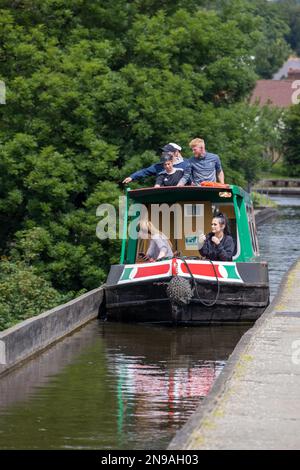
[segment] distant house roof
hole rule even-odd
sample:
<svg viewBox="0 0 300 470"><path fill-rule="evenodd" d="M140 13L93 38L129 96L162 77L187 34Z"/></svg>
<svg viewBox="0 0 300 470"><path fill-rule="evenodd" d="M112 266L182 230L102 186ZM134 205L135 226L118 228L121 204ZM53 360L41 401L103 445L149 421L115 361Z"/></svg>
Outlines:
<svg viewBox="0 0 300 470"><path fill-rule="evenodd" d="M295 80L300 79L300 68L289 68L288 71L288 77L286 77L290 80L293 79Z"/></svg>
<svg viewBox="0 0 300 470"><path fill-rule="evenodd" d="M250 104L258 104L262 106L268 104L279 107L288 107L293 104L292 99L292 95L296 92L292 87L294 80L258 80L255 88L250 99Z"/></svg>

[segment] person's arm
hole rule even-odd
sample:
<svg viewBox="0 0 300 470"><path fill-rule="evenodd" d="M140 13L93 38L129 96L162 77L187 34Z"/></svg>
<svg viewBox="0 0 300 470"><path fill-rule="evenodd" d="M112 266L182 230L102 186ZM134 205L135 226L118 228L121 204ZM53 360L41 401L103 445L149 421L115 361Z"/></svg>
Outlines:
<svg viewBox="0 0 300 470"><path fill-rule="evenodd" d="M206 240L206 238L205 234L201 233L198 238L198 239L197 243L198 247L199 252L200 250L203 246Z"/></svg>
<svg viewBox="0 0 300 470"><path fill-rule="evenodd" d="M160 259L166 257L168 251L166 247L162 247L157 258L158 261Z"/></svg>
<svg viewBox="0 0 300 470"><path fill-rule="evenodd" d="M149 245L148 249L144 258L147 261L154 261L154 243L153 239L151 239Z"/></svg>
<svg viewBox="0 0 300 470"><path fill-rule="evenodd" d="M154 164L146 168L140 170L132 174L128 177L124 179L123 183L128 183L132 181L137 180L148 177L152 176L156 176L157 172L157 164Z"/></svg>
<svg viewBox="0 0 300 470"><path fill-rule="evenodd" d="M191 166L192 165L188 164L185 169L184 172L183 176L180 180L177 186L184 186L191 178Z"/></svg>
<svg viewBox="0 0 300 470"><path fill-rule="evenodd" d="M132 178L131 177L127 177L121 182L124 184L129 184L132 180Z"/></svg>
<svg viewBox="0 0 300 470"><path fill-rule="evenodd" d="M232 261L235 245L232 237L230 236L226 236L226 238L223 244L217 245L217 249L218 257L221 261Z"/></svg>
<svg viewBox="0 0 300 470"><path fill-rule="evenodd" d="M209 248L209 240L207 236L204 242L203 247L199 249L200 254L204 257L209 258L210 249Z"/></svg>
<svg viewBox="0 0 300 470"><path fill-rule="evenodd" d="M156 247L159 251L159 253L156 259L157 260L158 260L167 256L168 254L169 249L168 248L168 240L160 236L153 238L153 241L156 245Z"/></svg>
<svg viewBox="0 0 300 470"><path fill-rule="evenodd" d="M217 178L220 183L224 184L224 173L222 169L218 174L217 172Z"/></svg>
<svg viewBox="0 0 300 470"><path fill-rule="evenodd" d="M219 183L224 184L224 172L223 172L220 159L218 155L216 155L216 161L215 165L217 177L218 182L221 182Z"/></svg>

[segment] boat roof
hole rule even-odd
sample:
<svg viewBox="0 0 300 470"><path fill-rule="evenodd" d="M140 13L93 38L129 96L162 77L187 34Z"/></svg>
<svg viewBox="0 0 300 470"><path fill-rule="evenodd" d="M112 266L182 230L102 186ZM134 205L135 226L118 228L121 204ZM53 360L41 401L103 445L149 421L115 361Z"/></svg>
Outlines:
<svg viewBox="0 0 300 470"><path fill-rule="evenodd" d="M177 186L171 186L155 188L154 187L142 188L132 190L128 189L127 192L129 198L141 202L149 203L166 202L191 201L192 200L206 200L215 202L217 201L228 202L232 202L234 194L246 199L247 203L251 200L249 194L239 187L234 185L226 185L226 187L194 186L185 186L181 187Z"/></svg>

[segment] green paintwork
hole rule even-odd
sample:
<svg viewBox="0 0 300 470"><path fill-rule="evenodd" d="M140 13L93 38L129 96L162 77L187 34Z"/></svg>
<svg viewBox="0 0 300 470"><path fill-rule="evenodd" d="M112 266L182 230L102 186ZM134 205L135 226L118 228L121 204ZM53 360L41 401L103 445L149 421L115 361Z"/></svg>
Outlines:
<svg viewBox="0 0 300 470"><path fill-rule="evenodd" d="M128 263L134 263L135 261L136 252L137 248L137 240L135 239L131 239L131 237L128 241L128 245L127 260Z"/></svg>
<svg viewBox="0 0 300 470"><path fill-rule="evenodd" d="M236 266L235 265L233 266L225 265L224 267L226 270L228 274L228 278L233 279L241 279L241 278L238 274L236 270Z"/></svg>
<svg viewBox="0 0 300 470"><path fill-rule="evenodd" d="M129 187L126 191L125 195L126 197L126 204L124 213L123 224L123 234L122 243L120 260L120 264L124 264L125 257L125 253L127 241L128 219L128 201L129 203L128 197L128 193L130 190L130 188Z"/></svg>
<svg viewBox="0 0 300 470"><path fill-rule="evenodd" d="M125 281L123 280L128 280L130 279L130 275L132 272L133 268L129 267L131 268L126 267L125 268L120 279L120 280Z"/></svg>
<svg viewBox="0 0 300 470"><path fill-rule="evenodd" d="M250 195L240 187L233 185L231 187L232 189L234 206L240 243L240 254L235 261L238 262L255 261L257 258L254 253L251 241L251 237L248 220L247 211L247 206L252 208L252 201Z"/></svg>
<svg viewBox="0 0 300 470"><path fill-rule="evenodd" d="M250 195L240 187L230 184L228 189L207 187L197 188L190 187L154 189L152 188L145 188L138 190L133 190L127 189L126 195L127 199L126 212L126 222L124 219L124 229L127 233L129 220L128 213L128 209L131 203L139 203L143 204L156 203L168 203L170 204L183 201L209 201L216 203L233 202L240 245L240 255L233 261L240 262L258 261L258 257L254 252L252 245L247 213L247 207L252 209L252 203ZM128 263L134 263L135 261L137 246L137 240L129 237L128 240L123 239L121 258L121 264ZM219 192L231 192L231 197L225 199L219 196ZM127 244L127 252L125 257L126 246ZM233 272L230 272L230 276L233 276Z"/></svg>
<svg viewBox="0 0 300 470"><path fill-rule="evenodd" d="M253 259L254 255L252 246L251 241L249 228L247 216L245 200L239 195L234 195L234 206L236 218L238 234L239 234L240 246L240 254L236 261L241 262L249 261Z"/></svg>

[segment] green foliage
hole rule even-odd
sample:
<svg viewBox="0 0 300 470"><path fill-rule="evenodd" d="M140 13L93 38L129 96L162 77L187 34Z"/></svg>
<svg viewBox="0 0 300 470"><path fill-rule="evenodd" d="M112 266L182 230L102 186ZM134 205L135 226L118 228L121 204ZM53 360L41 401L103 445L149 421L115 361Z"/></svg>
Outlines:
<svg viewBox="0 0 300 470"><path fill-rule="evenodd" d="M0 0L0 79L6 83L6 106L0 106L0 250L15 263L34 267L34 274L64 293L94 288L105 280L110 263L117 260L120 243L116 240L98 240L96 236L97 217L96 209L103 201L117 205L122 191L121 180L132 172L157 161L156 151L169 140L183 144L185 155L189 156L188 142L195 136L204 136L209 150L220 154L225 171L226 181L244 186L258 178L259 170L266 168L265 148L273 139L272 117L257 108L248 106L245 102L255 83L258 74L269 77L286 57L287 47L282 36L288 35L288 28L277 10L265 0L191 0L132 0L101 1L83 0Z"/></svg>
<svg viewBox="0 0 300 470"><path fill-rule="evenodd" d="M286 116L285 121L285 126L284 141L285 147L284 160L287 168L289 168L289 175L292 176L300 177L300 104L290 107Z"/></svg>
<svg viewBox="0 0 300 470"><path fill-rule="evenodd" d="M254 13L259 15L262 19L260 30L263 34L255 49L256 65L256 70L259 75L265 78L272 78L273 74L279 69L290 53L290 48L284 38L289 34L290 30L288 23L282 17L278 10L277 6L269 2L262 0L256 0L254 3L255 6Z"/></svg>
<svg viewBox="0 0 300 470"><path fill-rule="evenodd" d="M251 192L251 197L253 204L254 208L267 208L265 207L271 208L275 208L279 205L278 204L267 196L266 195L255 192Z"/></svg>
<svg viewBox="0 0 300 470"><path fill-rule="evenodd" d="M286 33L285 37L290 46L299 56L300 52L300 4L299 0L278 0L276 3L276 7L282 18L286 23L289 27L289 31Z"/></svg>
<svg viewBox="0 0 300 470"><path fill-rule="evenodd" d="M285 40L290 31L289 23L283 16L278 6L272 2L265 0L215 0L216 6L222 19L227 21L234 18L239 28L252 41L251 52L251 56L256 71L258 75L264 78L270 78L281 66L290 53L290 49Z"/></svg>
<svg viewBox="0 0 300 470"><path fill-rule="evenodd" d="M20 321L31 317L67 301L71 299L71 292L68 297L62 295L50 286L49 282L37 275L34 268L26 266L24 263L13 263L3 258L0 262L0 330L6 329Z"/></svg>

